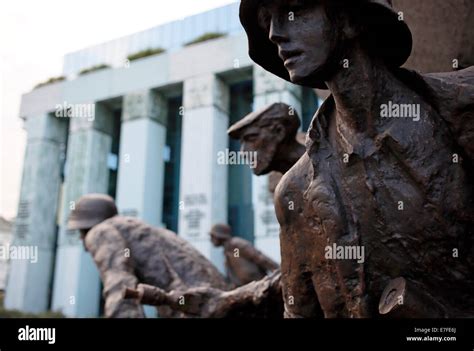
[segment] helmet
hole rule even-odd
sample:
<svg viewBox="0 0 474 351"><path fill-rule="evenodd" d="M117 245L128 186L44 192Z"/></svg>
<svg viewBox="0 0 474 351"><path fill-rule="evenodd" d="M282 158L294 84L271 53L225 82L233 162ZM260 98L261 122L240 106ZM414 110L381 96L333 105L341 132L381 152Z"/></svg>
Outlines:
<svg viewBox="0 0 474 351"><path fill-rule="evenodd" d="M77 202L75 208L70 214L67 227L70 230L89 229L109 218L110 218L118 214L116 206L112 197L102 194L88 194L81 197Z"/></svg>
<svg viewBox="0 0 474 351"><path fill-rule="evenodd" d="M412 35L407 25L403 20L399 20L398 15L394 10L392 6L391 0L338 0L337 2L344 5L346 3L351 2L351 4L358 3L362 9L363 19L369 27L368 31L370 47L373 47L381 58L390 66L399 67L403 65L411 54L412 46ZM289 74L278 54L278 49L276 45L269 40L267 32L258 25L259 7L263 0L241 0L240 9L240 20L248 36L249 48L249 56L258 64L268 71L290 82ZM316 83L314 88L327 89L325 83L321 81ZM335 0L327 0L328 3L335 3Z"/></svg>
<svg viewBox="0 0 474 351"><path fill-rule="evenodd" d="M229 238L232 236L231 231L232 233L231 227L225 224L216 224L211 228L210 235L212 236L223 239Z"/></svg>

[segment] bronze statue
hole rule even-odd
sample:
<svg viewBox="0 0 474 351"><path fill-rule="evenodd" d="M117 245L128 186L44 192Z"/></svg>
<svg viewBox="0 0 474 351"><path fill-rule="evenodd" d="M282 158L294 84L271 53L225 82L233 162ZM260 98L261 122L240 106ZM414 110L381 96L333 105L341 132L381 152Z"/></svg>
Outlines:
<svg viewBox="0 0 474 351"><path fill-rule="evenodd" d="M255 62L283 79L314 88L328 88L331 94L315 115L307 135L306 153L283 177L275 192L275 207L281 228L282 280L286 317L375 317L380 315L403 317L474 317L474 257L473 253L474 209L473 201L474 109L474 67L452 73L421 75L400 67L410 55L412 44L410 29L393 9L389 0L327 0L323 1L285 0L241 0L240 17L249 39L249 54Z"/></svg>
<svg viewBox="0 0 474 351"><path fill-rule="evenodd" d="M223 246L228 278L233 285L238 287L254 281L260 280L269 273L278 269L279 265L254 247L251 243L242 238L232 236L231 230L230 226L223 224L215 224L210 231L211 242L217 247Z"/></svg>
<svg viewBox="0 0 474 351"><path fill-rule="evenodd" d="M258 111L249 114L229 128L228 135L234 139L240 139L242 151L252 152L256 152L257 158L257 165L253 170L254 174L259 175L267 174L272 171L276 171L284 174L295 164L305 151L304 146L299 143L296 138L300 122L297 112L290 106L283 103L274 103Z"/></svg>
<svg viewBox="0 0 474 351"><path fill-rule="evenodd" d="M269 191L273 194L283 174L293 166L305 152L304 143L305 133L297 132L300 125L300 120L296 111L293 107L283 103L274 103L258 111L249 114L229 128L228 133L231 138L240 140L242 150L256 152L257 156L257 167L251 169L257 175L269 174Z"/></svg>
<svg viewBox="0 0 474 351"><path fill-rule="evenodd" d="M278 270L261 279L229 291L224 291L210 287L202 287L173 290L168 292L156 287L143 284L139 284L136 289L126 288L123 292L124 298L134 300L140 303L155 306L166 306L187 316L205 318L242 318L246 319L253 318L281 319L283 315L283 302L281 288L281 274Z"/></svg>
<svg viewBox="0 0 474 351"><path fill-rule="evenodd" d="M188 243L171 231L154 228L135 218L118 216L116 207L112 198L106 195L98 194L89 194L80 198L70 216L67 228L74 230L80 230L85 249L90 252L100 272L104 288L103 292L105 300L105 317L122 318L144 318L142 306L137 301L124 299L123 291L126 287L133 289L140 283L150 284L166 291L211 287L215 289L227 290L229 287L224 278L210 262ZM173 310L166 306L160 306L157 311L161 317L182 317L187 316L179 311Z"/></svg>

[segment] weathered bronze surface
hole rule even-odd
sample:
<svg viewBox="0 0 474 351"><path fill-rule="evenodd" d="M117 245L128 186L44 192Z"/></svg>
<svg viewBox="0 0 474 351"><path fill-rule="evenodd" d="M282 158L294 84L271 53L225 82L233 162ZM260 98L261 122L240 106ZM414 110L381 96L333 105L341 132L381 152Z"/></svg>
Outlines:
<svg viewBox="0 0 474 351"><path fill-rule="evenodd" d="M241 120L230 127L228 133L232 138L240 140L242 151L247 151L256 152L257 167L253 168L253 172L257 175L269 174L269 191L273 194L283 174L287 172L299 159L305 153L304 142L304 133L297 133L300 124L300 120L296 111L293 107L283 103L274 103L258 111L250 113Z"/></svg>
<svg viewBox="0 0 474 351"><path fill-rule="evenodd" d="M139 283L144 283L156 286L166 291L198 287L211 287L224 290L229 288L224 278L211 263L191 245L171 231L154 228L134 218L115 216L92 228L86 236L85 245L92 256L99 269L104 287L105 313L107 317L143 317L143 308L135 301L123 300L122 293L124 287L134 288ZM183 315L165 307L159 309L159 315L163 317L179 317Z"/></svg>
<svg viewBox="0 0 474 351"><path fill-rule="evenodd" d="M276 272L268 276L235 289L228 291L207 287L190 288L185 290L181 289L173 290L168 292L156 287L143 284L139 284L136 289L127 288L124 292L124 298L143 304L158 306L166 306L189 317L212 318L262 318L281 319L283 315L283 308L280 277L280 272Z"/></svg>
<svg viewBox="0 0 474 351"><path fill-rule="evenodd" d="M68 219L68 230L78 230L89 229L105 220L118 214L118 210L112 197L104 194L96 194L87 194L81 197L77 202L74 209L71 213Z"/></svg>
<svg viewBox="0 0 474 351"><path fill-rule="evenodd" d="M154 228L135 218L118 216L114 201L109 197L98 194L88 194L79 199L78 204L71 214L69 224L70 228L80 229L86 250L90 252L99 270L103 285L103 293L105 300L105 316L113 318L143 318L144 314L142 306L137 301L124 299L122 294L125 287L135 288L138 283L144 283L156 286L166 291L179 288L181 290L198 287L212 287L216 289L228 290L230 286L214 266L191 245L171 231ZM166 306L160 306L158 312L161 317L185 317L182 312L173 310ZM88 209L95 209L91 213Z"/></svg>
<svg viewBox="0 0 474 351"><path fill-rule="evenodd" d="M287 104L281 103L274 103L258 111L251 113L230 127L228 131L229 136L235 139L239 139L241 143L241 150L247 152L255 152L257 156L257 165L253 170L254 174L259 175L267 174L272 171L276 171L284 174L295 164L305 151L304 146L299 143L296 139L298 129L300 125L300 121L296 110Z"/></svg>
<svg viewBox="0 0 474 351"><path fill-rule="evenodd" d="M411 36L408 28L386 0L270 1L242 0L240 17L249 38L250 55L254 61L275 74L294 83L315 88L328 88L331 94L314 118L307 136L306 153L284 176L276 189L275 206L281 229L282 278L286 317L445 317L474 316L474 257L473 253L474 209L473 201L474 111L474 68L450 73L423 75L400 68L411 52ZM392 304L396 296L397 306Z"/></svg>
<svg viewBox="0 0 474 351"><path fill-rule="evenodd" d="M269 276L265 274L278 269L278 265L246 242L236 238L227 238L228 233L223 233L221 225L213 227L214 239L220 243L223 235L223 242L231 247L234 260L232 268L237 267L236 276L253 282L240 288L229 290L236 285L227 283L225 279L212 264L191 245L171 231L152 227L136 218L118 216L116 207L112 198L99 194L88 194L80 198L76 207L70 215L69 228L81 229L81 234L86 250L90 252L100 272L103 285L103 293L105 300L105 316L111 318L144 318L144 313L141 303L156 305L160 317L214 317L247 318L252 317L267 318L281 318L283 314L283 302L279 270ZM239 258L234 256L237 248ZM138 292L134 290L138 285Z"/></svg>
<svg viewBox="0 0 474 351"><path fill-rule="evenodd" d="M256 248L249 242L242 238L232 236L231 229L228 225L220 224L216 224L211 229L210 234L212 243L217 247L223 247L228 278L233 285L237 287L255 281L259 280L266 276L268 273L278 269L279 265Z"/></svg>

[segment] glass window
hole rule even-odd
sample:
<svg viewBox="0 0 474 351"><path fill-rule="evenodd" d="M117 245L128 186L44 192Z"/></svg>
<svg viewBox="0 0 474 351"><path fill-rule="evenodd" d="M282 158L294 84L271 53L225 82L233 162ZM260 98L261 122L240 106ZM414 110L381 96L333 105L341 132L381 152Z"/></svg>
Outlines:
<svg viewBox="0 0 474 351"><path fill-rule="evenodd" d="M254 225L253 214L252 191L252 173L249 165L229 165L228 174L228 223L232 228L234 235L244 238L252 243L254 240ZM253 97L253 85L252 81L245 81L231 86L230 117L230 124L233 124L252 111ZM229 138L229 151L240 151L240 141Z"/></svg>
<svg viewBox="0 0 474 351"><path fill-rule="evenodd" d="M182 117L180 113L180 108L182 104L182 97L168 99L168 112L166 138L166 147L169 152L169 156L166 161L165 166L163 205L163 212L162 217L167 229L178 232L179 204L180 172L181 146Z"/></svg>

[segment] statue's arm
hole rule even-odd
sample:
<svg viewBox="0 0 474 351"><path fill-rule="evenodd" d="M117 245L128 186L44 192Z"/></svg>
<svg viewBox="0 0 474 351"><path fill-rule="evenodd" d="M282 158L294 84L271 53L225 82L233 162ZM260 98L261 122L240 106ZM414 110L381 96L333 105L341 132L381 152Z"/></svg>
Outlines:
<svg viewBox="0 0 474 351"><path fill-rule="evenodd" d="M278 264L270 258L254 247L249 243L242 240L234 240L233 243L235 248L239 249L240 256L254 263L263 269L268 272L273 271L279 268Z"/></svg>
<svg viewBox="0 0 474 351"><path fill-rule="evenodd" d="M183 312L189 315L205 318L223 318L228 317L237 312L246 317L251 317L256 313L256 309L263 306L270 306L278 309L281 302L281 288L280 281L281 275L278 271L260 280L255 281L235 289L228 291L224 291L207 286L174 290L167 292L157 287L144 284L139 284L136 289L125 289L124 296L127 299L133 299L143 304L158 306L168 306L175 311ZM180 303L180 301L185 301L185 303Z"/></svg>
<svg viewBox="0 0 474 351"><path fill-rule="evenodd" d="M438 108L442 118L446 121L449 128L456 142L463 150L465 155L470 162L474 162L474 66L459 71L427 74L423 76L426 81L435 93L437 100Z"/></svg>
<svg viewBox="0 0 474 351"><path fill-rule="evenodd" d="M87 235L86 240L86 245L92 256L100 272L101 278L104 286L103 293L105 300L105 315L109 318L144 318L144 314L142 306L136 300L125 300L122 295L124 288L134 288L138 285L138 280L134 273L133 263L131 258L125 241L118 231L113 227L109 226L98 230L94 230Z"/></svg>

